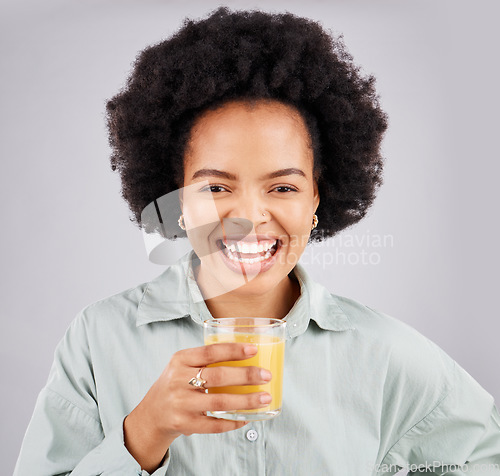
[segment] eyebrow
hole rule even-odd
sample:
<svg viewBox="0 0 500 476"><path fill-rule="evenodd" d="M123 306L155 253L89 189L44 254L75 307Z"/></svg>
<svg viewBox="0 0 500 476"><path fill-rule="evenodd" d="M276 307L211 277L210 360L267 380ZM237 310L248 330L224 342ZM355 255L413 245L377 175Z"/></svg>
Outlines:
<svg viewBox="0 0 500 476"><path fill-rule="evenodd" d="M200 177L210 177L208 176L216 177L225 178L229 180L236 180L236 176L228 172L223 171L216 169L211 169L205 168L197 171L193 174L192 179L193 180Z"/></svg>
<svg viewBox="0 0 500 476"><path fill-rule="evenodd" d="M237 180L237 176L228 172L216 169L211 169L205 168L197 171L193 174L192 179L193 180L200 177L209 177L207 176L224 178L230 180ZM297 168L287 168L272 172L261 177L261 180L270 179L284 176L295 175L306 177L306 174L301 170Z"/></svg>
<svg viewBox="0 0 500 476"><path fill-rule="evenodd" d="M306 178L306 174L300 169L294 168L285 168L287 169L283 169L272 172L260 178L265 179L270 179L284 176L293 175L298 175Z"/></svg>

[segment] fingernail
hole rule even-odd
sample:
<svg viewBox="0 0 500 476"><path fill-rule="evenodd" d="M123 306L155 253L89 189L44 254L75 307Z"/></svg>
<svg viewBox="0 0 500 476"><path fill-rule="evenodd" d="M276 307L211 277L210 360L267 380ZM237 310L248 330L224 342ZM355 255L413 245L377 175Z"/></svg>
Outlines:
<svg viewBox="0 0 500 476"><path fill-rule="evenodd" d="M270 371L265 369L261 369L260 371L261 379L265 381L270 381L272 377L272 375Z"/></svg>
<svg viewBox="0 0 500 476"><path fill-rule="evenodd" d="M246 345L244 348L244 353L247 355L253 355L257 353L257 346L255 345L249 344L251 345Z"/></svg>
<svg viewBox="0 0 500 476"><path fill-rule="evenodd" d="M260 395L260 402L264 404L267 404L271 402L272 401L272 397L270 394L266 393Z"/></svg>

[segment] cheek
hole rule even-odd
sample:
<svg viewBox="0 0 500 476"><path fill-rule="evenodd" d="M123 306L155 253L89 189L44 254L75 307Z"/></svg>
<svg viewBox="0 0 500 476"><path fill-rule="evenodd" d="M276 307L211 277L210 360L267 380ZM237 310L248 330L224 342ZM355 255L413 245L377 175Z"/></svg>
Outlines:
<svg viewBox="0 0 500 476"><path fill-rule="evenodd" d="M187 228L193 228L213 224L217 225L219 222L219 214L213 200L197 200L189 199L184 202L183 211L184 218Z"/></svg>
<svg viewBox="0 0 500 476"><path fill-rule="evenodd" d="M305 215L293 216L287 215L282 222L282 226L285 240L287 243L288 252L292 252L300 255L307 245L309 239L311 224Z"/></svg>
<svg viewBox="0 0 500 476"><path fill-rule="evenodd" d="M220 224L219 217L215 206L213 200L193 200L188 199L184 201L183 212L187 235L192 247L200 257L210 254L213 250L210 249L210 238L212 233L216 232Z"/></svg>
<svg viewBox="0 0 500 476"><path fill-rule="evenodd" d="M307 202L286 204L282 207L278 207L276 211L276 216L279 216L279 220L284 229L288 231L291 234L295 234L302 235L309 232L312 221L313 209L312 205L308 200Z"/></svg>

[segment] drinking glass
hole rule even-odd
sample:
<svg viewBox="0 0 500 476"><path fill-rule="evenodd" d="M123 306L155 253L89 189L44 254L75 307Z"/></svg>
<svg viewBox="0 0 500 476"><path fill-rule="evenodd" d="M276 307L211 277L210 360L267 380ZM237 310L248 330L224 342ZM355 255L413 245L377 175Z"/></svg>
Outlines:
<svg viewBox="0 0 500 476"><path fill-rule="evenodd" d="M218 411L207 412L207 415L228 420L248 421L265 420L270 419L280 414L282 406L282 388L285 341L285 321L271 318L234 317L208 320L204 322L204 339L205 345L220 343L247 343L257 345L258 351L256 355L248 359L236 361L227 361L208 365L208 367L225 366L239 367L248 366L255 366L269 370L272 375L271 381L265 384L257 385L214 387L208 389L208 393L220 393L243 394L266 391L273 397L270 404L262 408L246 410Z"/></svg>

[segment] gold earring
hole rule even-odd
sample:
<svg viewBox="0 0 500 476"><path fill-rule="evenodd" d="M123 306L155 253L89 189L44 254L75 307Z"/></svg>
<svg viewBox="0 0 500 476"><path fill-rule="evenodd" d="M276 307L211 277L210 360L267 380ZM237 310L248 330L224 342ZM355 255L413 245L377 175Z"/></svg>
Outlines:
<svg viewBox="0 0 500 476"><path fill-rule="evenodd" d="M315 229L317 226L319 220L318 219L317 215L315 213L313 216L311 231Z"/></svg>
<svg viewBox="0 0 500 476"><path fill-rule="evenodd" d="M184 222L184 219L183 214L181 214L178 220L178 224L179 226L182 230L186 230Z"/></svg>

